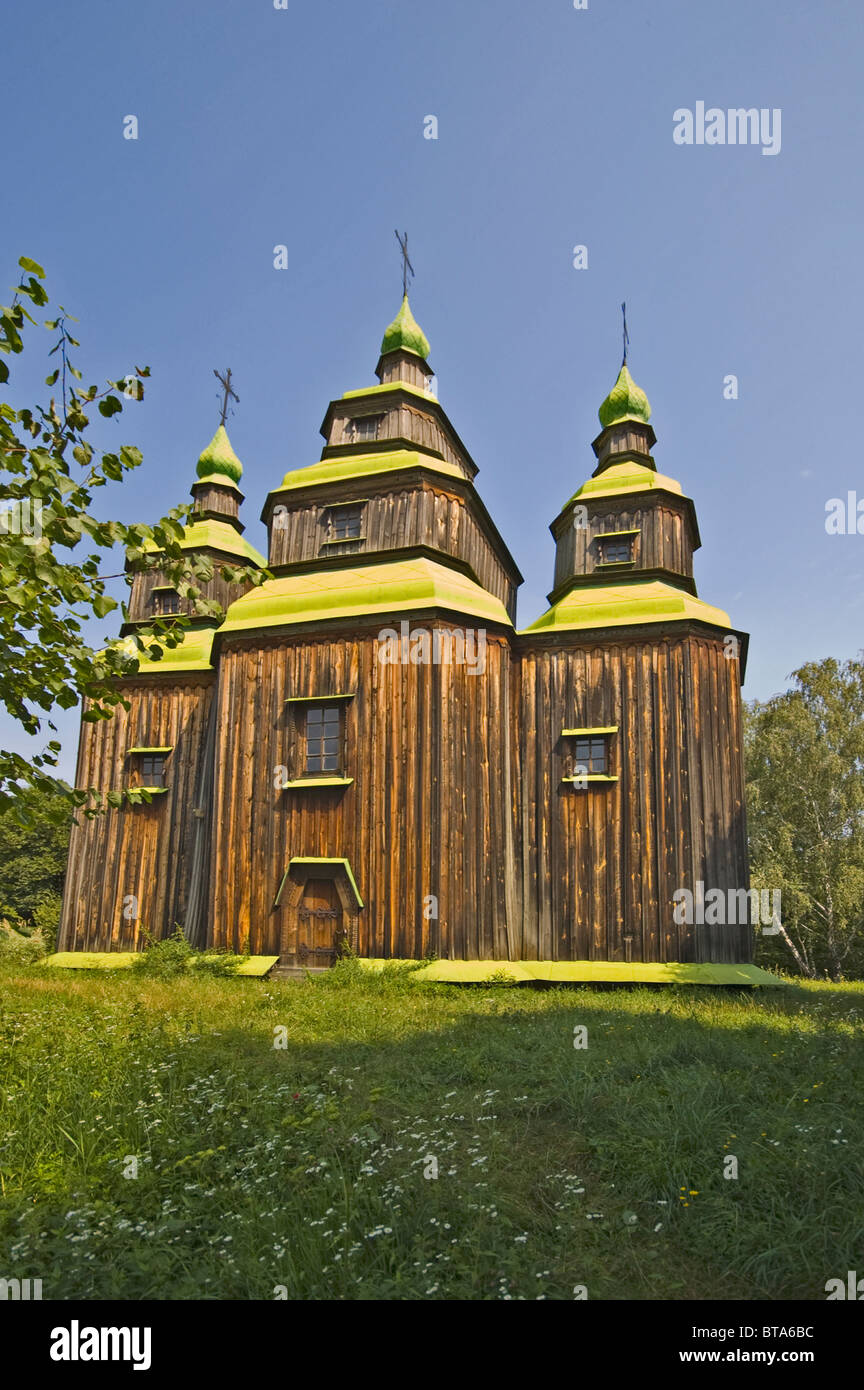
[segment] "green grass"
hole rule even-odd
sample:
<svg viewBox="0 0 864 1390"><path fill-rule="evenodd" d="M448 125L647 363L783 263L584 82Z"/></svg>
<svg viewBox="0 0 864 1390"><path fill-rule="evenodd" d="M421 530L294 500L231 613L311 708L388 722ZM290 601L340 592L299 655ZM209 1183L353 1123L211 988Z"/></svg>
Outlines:
<svg viewBox="0 0 864 1390"><path fill-rule="evenodd" d="M571 1299L582 1284L591 1299L825 1299L825 1281L864 1267L864 1201L861 1182L864 985L814 985L753 995L694 989L621 991L421 986L390 972L370 978L348 963L311 982L136 978L130 971L67 975L37 966L0 966L0 1277L42 1278L45 1299L272 1299L277 1285L300 1299ZM588 1027L588 1049L573 1047L575 1025ZM738 1180L722 1176L727 1155L738 1160ZM280 1026L288 1046L272 1045Z"/></svg>

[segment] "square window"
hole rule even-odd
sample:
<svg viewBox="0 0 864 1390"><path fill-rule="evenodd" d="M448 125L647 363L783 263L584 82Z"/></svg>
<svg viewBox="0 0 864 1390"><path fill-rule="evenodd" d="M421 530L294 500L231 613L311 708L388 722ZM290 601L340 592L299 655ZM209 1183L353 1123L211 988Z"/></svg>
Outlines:
<svg viewBox="0 0 864 1390"><path fill-rule="evenodd" d="M606 564L621 563L633 561L634 541L634 536L623 536L619 539L611 537L600 540L599 545L601 562Z"/></svg>
<svg viewBox="0 0 864 1390"><path fill-rule="evenodd" d="M151 592L151 610L154 615L161 616L174 615L180 613L180 597L176 590L169 588L157 588Z"/></svg>
<svg viewBox="0 0 864 1390"><path fill-rule="evenodd" d="M358 505L333 508L330 514L329 531L329 537L330 541L358 539L362 536L362 508Z"/></svg>
<svg viewBox="0 0 864 1390"><path fill-rule="evenodd" d="M135 754L133 761L133 767L137 777L135 784L142 787L165 787L165 781L167 754Z"/></svg>
<svg viewBox="0 0 864 1390"><path fill-rule="evenodd" d="M380 422L383 417L379 415L355 417L346 423L346 434L348 441L353 443L373 441L378 439Z"/></svg>

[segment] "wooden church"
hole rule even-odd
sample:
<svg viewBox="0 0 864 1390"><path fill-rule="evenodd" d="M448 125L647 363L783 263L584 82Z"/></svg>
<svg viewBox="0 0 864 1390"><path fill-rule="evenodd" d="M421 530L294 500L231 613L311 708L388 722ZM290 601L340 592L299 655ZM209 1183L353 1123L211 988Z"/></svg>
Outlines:
<svg viewBox="0 0 864 1390"><path fill-rule="evenodd" d="M693 502L655 466L649 402L624 365L602 406L593 471L550 523L557 551L548 609L523 628L515 622L520 570L475 488L476 466L436 396L428 345L405 297L382 342L375 385L346 392L326 408L320 461L288 472L264 503L271 577L258 588L233 585L216 575L205 591L225 610L222 622L194 620L179 645L123 683L129 709L81 728L77 785L150 787L152 799L82 823L73 829L59 948L68 951L130 951L181 926L193 944L279 958L286 967L327 968L346 948L365 959L436 957L448 962L743 963L751 959L752 927L677 921L675 890L748 888L740 691L747 641L722 611L697 598L692 561L700 540ZM199 459L185 544L221 563L266 565L243 535L240 463L222 425ZM128 626L187 606L157 570L133 574Z"/></svg>

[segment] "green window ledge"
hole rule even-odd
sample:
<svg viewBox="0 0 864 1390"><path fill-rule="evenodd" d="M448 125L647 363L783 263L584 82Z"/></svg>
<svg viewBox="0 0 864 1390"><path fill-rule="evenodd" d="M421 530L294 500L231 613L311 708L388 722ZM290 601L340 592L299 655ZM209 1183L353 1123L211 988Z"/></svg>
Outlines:
<svg viewBox="0 0 864 1390"><path fill-rule="evenodd" d="M325 777L321 778L311 777L296 779L284 783L284 789L302 789L322 787L342 787L351 785L355 779L349 777Z"/></svg>
<svg viewBox="0 0 864 1390"><path fill-rule="evenodd" d="M581 785L584 783L614 783L619 780L617 776L612 776L604 774L587 774L579 776L566 776L561 779L562 783L577 783Z"/></svg>

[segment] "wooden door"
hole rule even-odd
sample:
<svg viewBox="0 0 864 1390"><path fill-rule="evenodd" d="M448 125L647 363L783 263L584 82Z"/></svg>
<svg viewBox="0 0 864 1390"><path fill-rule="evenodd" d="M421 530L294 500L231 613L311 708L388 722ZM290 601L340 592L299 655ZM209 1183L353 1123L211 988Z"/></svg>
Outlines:
<svg viewBox="0 0 864 1390"><path fill-rule="evenodd" d="M328 967L334 963L339 953L344 936L342 906L335 883L330 879L309 878L305 884L297 913L296 958L298 964L310 967Z"/></svg>

